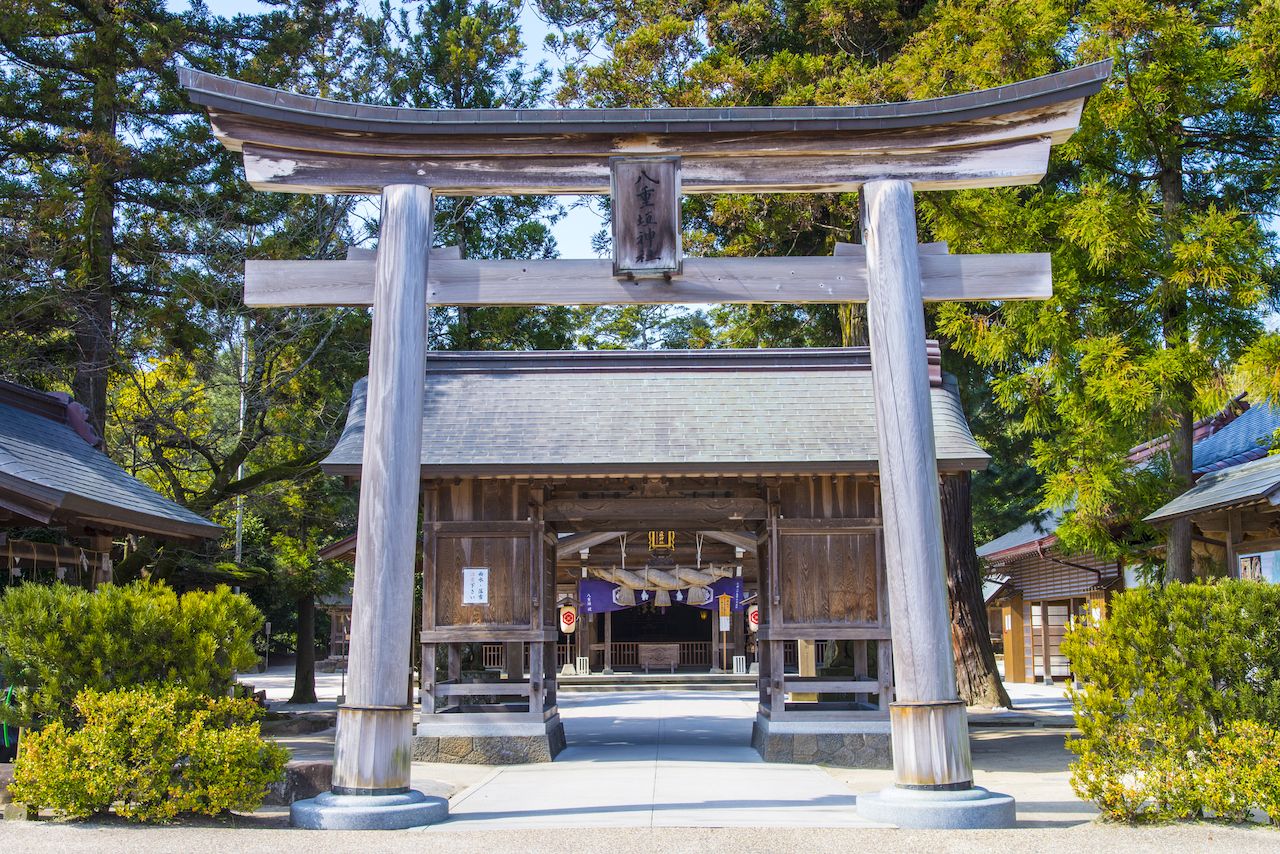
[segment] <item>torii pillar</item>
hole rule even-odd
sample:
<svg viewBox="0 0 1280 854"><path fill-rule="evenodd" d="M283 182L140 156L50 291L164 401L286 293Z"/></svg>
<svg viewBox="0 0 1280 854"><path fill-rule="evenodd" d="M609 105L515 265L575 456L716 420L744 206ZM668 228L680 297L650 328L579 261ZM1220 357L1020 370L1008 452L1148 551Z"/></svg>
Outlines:
<svg viewBox="0 0 1280 854"><path fill-rule="evenodd" d="M912 183L904 180L873 180L862 187L862 223L868 278L868 317L879 456L880 488L892 640L895 699L890 708L895 786L874 795L858 796L858 813L870 819L907 827L962 828L1013 826L1015 819L1014 798L974 786L965 705L958 697L952 648L934 431L925 350L925 325Z"/></svg>
<svg viewBox="0 0 1280 854"><path fill-rule="evenodd" d="M312 829L400 829L436 823L448 814L448 801L410 789L413 712L408 685L420 479L421 426L424 386L428 258L432 239L432 190L422 185L396 184L383 188L379 245L375 266L367 410L358 521L361 539L356 554L346 702L338 711L332 791L292 804L291 817L294 826Z"/></svg>

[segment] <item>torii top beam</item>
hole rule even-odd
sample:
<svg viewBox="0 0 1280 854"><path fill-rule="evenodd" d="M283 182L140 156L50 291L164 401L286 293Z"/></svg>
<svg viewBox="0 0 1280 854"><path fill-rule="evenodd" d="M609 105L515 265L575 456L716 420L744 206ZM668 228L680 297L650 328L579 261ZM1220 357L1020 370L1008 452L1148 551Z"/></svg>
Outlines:
<svg viewBox="0 0 1280 854"><path fill-rule="evenodd" d="M1031 184L1044 177L1051 145L1064 141L1076 129L1085 98L1099 91L1110 72L1110 60L987 90L921 101L841 107L753 107L564 110L553 109L439 110L361 105L298 95L184 68L178 74L192 101L207 108L216 135L230 150L242 151L248 180L256 189L288 192L375 194L390 184L421 184L443 195L573 194L609 192L609 157L676 154L682 158L682 192L840 192L857 190L865 180L888 178L910 180L919 191Z"/></svg>

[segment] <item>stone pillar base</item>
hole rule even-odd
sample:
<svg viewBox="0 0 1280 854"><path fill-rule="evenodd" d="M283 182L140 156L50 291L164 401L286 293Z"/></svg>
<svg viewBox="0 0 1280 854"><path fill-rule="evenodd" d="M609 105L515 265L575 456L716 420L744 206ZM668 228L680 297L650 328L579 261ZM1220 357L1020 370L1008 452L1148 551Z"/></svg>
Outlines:
<svg viewBox="0 0 1280 854"><path fill-rule="evenodd" d="M291 807L290 816L293 827L317 830L398 830L435 824L448 817L448 801L442 798L428 796L416 791L411 790L400 794L369 796L323 793L314 798L295 802Z"/></svg>
<svg viewBox="0 0 1280 854"><path fill-rule="evenodd" d="M545 723L486 723L482 714L438 716L453 718L449 721L429 720L420 723L413 740L412 761L460 764L505 765L551 762L566 746L563 724L557 715Z"/></svg>
<svg viewBox="0 0 1280 854"><path fill-rule="evenodd" d="M819 764L841 767L885 769L892 767L891 741L887 722L807 722L773 721L759 714L753 727L752 745L765 762Z"/></svg>
<svg viewBox="0 0 1280 854"><path fill-rule="evenodd" d="M870 821L913 829L996 829L1013 827L1016 821L1015 801L1012 797L977 787L959 790L920 790L891 787L878 793L858 796L856 807L859 816Z"/></svg>

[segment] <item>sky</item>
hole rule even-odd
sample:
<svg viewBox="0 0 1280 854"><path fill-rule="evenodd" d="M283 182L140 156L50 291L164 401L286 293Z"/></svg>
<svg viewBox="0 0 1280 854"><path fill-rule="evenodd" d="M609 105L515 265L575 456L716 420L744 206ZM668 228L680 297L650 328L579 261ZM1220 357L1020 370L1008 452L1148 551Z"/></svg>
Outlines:
<svg viewBox="0 0 1280 854"><path fill-rule="evenodd" d="M591 246L591 238L603 225L603 219L590 205L578 203L581 197L564 197L560 200L568 208L566 216L551 227L562 258L586 258L597 257ZM543 60L554 70L560 67L557 58L543 49L543 42L549 28L534 12L532 3L526 2L522 4L520 20L522 38L526 45L526 61L532 66ZM206 5L214 15L256 14L269 8L254 0L206 0ZM174 10L185 8L190 4L181 0L169 0L168 6ZM376 0L364 0L364 4L371 9L377 5Z"/></svg>

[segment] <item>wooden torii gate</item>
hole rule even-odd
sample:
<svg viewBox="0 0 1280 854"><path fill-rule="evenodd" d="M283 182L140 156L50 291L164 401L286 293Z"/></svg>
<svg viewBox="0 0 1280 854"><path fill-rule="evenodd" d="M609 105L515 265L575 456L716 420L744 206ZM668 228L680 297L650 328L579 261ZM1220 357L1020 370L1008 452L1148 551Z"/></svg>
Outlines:
<svg viewBox="0 0 1280 854"><path fill-rule="evenodd" d="M1111 64L1099 63L988 90L917 102L846 107L555 110L417 110L333 102L182 69L179 76L194 102L207 108L217 138L242 155L249 182L260 191L381 195L381 223L377 255L343 261L247 262L245 301L250 306L373 306L373 317L347 704L339 709L333 792L294 806L294 824L321 828L408 827L442 819L448 804L409 790L412 709L406 699L420 459L426 311L428 305L868 302L896 698L890 710L896 787L858 800L860 814L908 827L1004 826L1013 822L1013 800L973 786L965 708L956 693L925 348L924 301L1038 299L1051 295L1048 255L952 255L918 246L913 191L1021 185L1043 178L1051 147L1075 132L1085 99L1102 88ZM667 161L679 193L862 192L862 246L844 245L830 258L679 259L676 221L674 260L663 275L620 275L619 247L610 260L486 261L432 256L432 197L438 195L581 194L618 193L619 163Z"/></svg>

